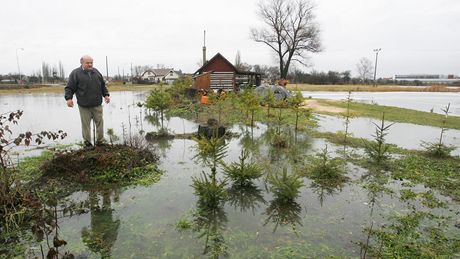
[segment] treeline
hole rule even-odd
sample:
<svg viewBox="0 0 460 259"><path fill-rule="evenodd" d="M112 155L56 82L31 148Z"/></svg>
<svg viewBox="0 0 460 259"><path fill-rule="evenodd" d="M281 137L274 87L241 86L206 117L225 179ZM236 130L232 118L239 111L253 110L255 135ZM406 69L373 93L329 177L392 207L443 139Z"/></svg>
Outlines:
<svg viewBox="0 0 460 259"><path fill-rule="evenodd" d="M288 80L293 83L300 83L313 84L324 85L347 84L351 84L368 83L367 81L363 82L360 78L352 78L350 71L339 72L335 71L321 72L313 71L309 73L304 72L299 70L295 70L294 72L288 73Z"/></svg>
<svg viewBox="0 0 460 259"><path fill-rule="evenodd" d="M369 78L352 77L350 70L340 72L336 71L320 72L314 70L310 72L306 72L296 69L296 70L289 72L286 79L291 83L325 85L332 85L355 84L373 84L373 80ZM280 79L280 75L278 67L273 66L271 67L267 66L255 65L254 66L245 68L250 68L251 71L264 74L263 75L264 80L271 82L273 82ZM398 81L390 79L381 79L377 79L377 84L387 84L410 85L423 85L423 83L419 81L418 82Z"/></svg>
<svg viewBox="0 0 460 259"><path fill-rule="evenodd" d="M61 83L65 82L66 75L61 61L56 65L51 65L45 62L42 62L41 69L32 73L27 79L27 82L32 83Z"/></svg>
<svg viewBox="0 0 460 259"><path fill-rule="evenodd" d="M296 70L293 72L288 74L288 78L289 82L294 83L312 84L319 85L332 85L355 84L374 84L373 79L368 78L364 78L352 77L350 71L346 71L342 72L333 71L323 72L313 71L309 73L298 70ZM407 81L395 80L391 78L376 78L376 84L381 85L396 85L419 86L432 85L432 83L428 83L417 80ZM459 85L460 83L456 82L457 83L451 83L448 85Z"/></svg>
<svg viewBox="0 0 460 259"><path fill-rule="evenodd" d="M21 76L17 73L10 73L6 75L0 75L0 80L4 83L18 83L20 80L28 84L33 84L64 83L66 78L65 70L61 61L56 65L51 65L45 62L42 62L41 66L38 70L34 71L29 75L25 75L21 73Z"/></svg>
<svg viewBox="0 0 460 259"><path fill-rule="evenodd" d="M363 57L357 65L358 75L353 77L350 70L342 71L332 71L322 72L313 70L309 72L306 72L295 68L288 72L286 79L291 83L325 85L363 84L374 84L373 75L373 66L371 61ZM249 71L263 74L263 80L273 83L277 80L281 79L279 67L275 66L257 65L252 65L242 62L238 53L235 62L235 67L240 71ZM404 85L419 86L430 85L433 83L425 83L419 80L409 81L403 81L395 80L392 78L377 78L376 83L380 85ZM460 82L451 83L448 85L460 85Z"/></svg>

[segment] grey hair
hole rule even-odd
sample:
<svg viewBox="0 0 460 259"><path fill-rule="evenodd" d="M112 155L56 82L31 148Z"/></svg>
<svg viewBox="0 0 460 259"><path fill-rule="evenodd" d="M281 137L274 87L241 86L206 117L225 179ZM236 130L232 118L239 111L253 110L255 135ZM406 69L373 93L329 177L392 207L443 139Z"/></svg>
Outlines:
<svg viewBox="0 0 460 259"><path fill-rule="evenodd" d="M80 63L83 64L83 60L85 59L89 59L88 58L92 60L94 59L90 56L88 55L83 55L80 59Z"/></svg>

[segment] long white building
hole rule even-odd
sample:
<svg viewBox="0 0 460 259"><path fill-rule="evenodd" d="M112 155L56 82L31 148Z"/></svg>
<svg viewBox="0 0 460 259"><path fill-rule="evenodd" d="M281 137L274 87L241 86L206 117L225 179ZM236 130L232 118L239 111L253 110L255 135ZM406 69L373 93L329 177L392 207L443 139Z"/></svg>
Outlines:
<svg viewBox="0 0 460 259"><path fill-rule="evenodd" d="M409 74L407 75L395 75L394 80L401 81L419 81L425 83L449 83L460 82L460 77L456 75L451 74L449 75L429 74Z"/></svg>

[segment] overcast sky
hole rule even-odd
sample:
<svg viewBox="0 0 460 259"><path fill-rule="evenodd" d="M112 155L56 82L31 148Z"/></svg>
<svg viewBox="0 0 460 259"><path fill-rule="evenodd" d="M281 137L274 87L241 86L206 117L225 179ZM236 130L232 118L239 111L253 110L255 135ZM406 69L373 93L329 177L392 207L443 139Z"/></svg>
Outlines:
<svg viewBox="0 0 460 259"><path fill-rule="evenodd" d="M195 1L181 0L158 1L150 0L98 0L63 1L59 0L17 0L2 2L0 10L0 74L17 73L17 53L21 71L28 74L39 70L43 61L56 66L60 60L63 64L66 74L79 65L79 59L84 53L94 57L94 65L105 74L105 56L109 61L109 74L114 75L119 70L129 74L130 65L162 65L186 72L195 72L202 57L203 30L206 30L206 43L208 60L219 51L232 63L239 49L242 61L250 64L277 65L273 53L264 45L252 41L249 36L251 27L259 27L261 23L256 16L257 0L199 0ZM356 64L363 56L375 62L374 48L382 48L378 62L378 77L390 77L396 74L424 73L439 74L460 74L460 0L316 0L316 20L320 27L324 52L310 55L310 67L301 69L308 71L341 71L350 70L356 75Z"/></svg>

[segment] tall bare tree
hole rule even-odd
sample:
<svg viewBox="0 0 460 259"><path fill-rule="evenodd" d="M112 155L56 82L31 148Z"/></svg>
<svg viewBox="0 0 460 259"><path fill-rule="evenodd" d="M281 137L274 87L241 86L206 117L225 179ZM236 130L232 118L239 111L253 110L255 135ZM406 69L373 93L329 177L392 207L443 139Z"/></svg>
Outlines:
<svg viewBox="0 0 460 259"><path fill-rule="evenodd" d="M252 65L247 64L249 63L243 62L242 62L241 58L241 54L239 50L237 50L237 53L235 57L235 62L234 64L235 68L239 71L250 71L252 69Z"/></svg>
<svg viewBox="0 0 460 259"><path fill-rule="evenodd" d="M134 70L133 72L136 77L138 77L142 75L146 70L148 70L152 69L152 66L148 65L140 66L142 65L136 65L138 66L133 66L133 70Z"/></svg>
<svg viewBox="0 0 460 259"><path fill-rule="evenodd" d="M364 82L365 82L369 79L372 78L372 74L373 68L372 61L369 59L364 57L359 60L359 61L356 65L358 74L360 79Z"/></svg>
<svg viewBox="0 0 460 259"><path fill-rule="evenodd" d="M59 61L58 65L59 69L58 67L59 71L59 78L62 80L66 79L65 78L65 73L63 65L61 61Z"/></svg>
<svg viewBox="0 0 460 259"><path fill-rule="evenodd" d="M48 83L50 81L52 73L52 69L51 69L50 65L45 62L42 62L42 70L41 68L42 74L42 83Z"/></svg>
<svg viewBox="0 0 460 259"><path fill-rule="evenodd" d="M235 57L234 67L235 66L238 70L241 65L241 55L239 50L238 49Z"/></svg>
<svg viewBox="0 0 460 259"><path fill-rule="evenodd" d="M291 62L294 61L306 66L307 56L308 51L314 53L321 51L321 44L319 36L320 33L319 26L315 21L314 10L314 4L309 0L261 0L258 5L257 15L264 24L264 28L251 28L251 37L254 41L263 43L275 51L279 60L279 67L281 78L286 78Z"/></svg>

